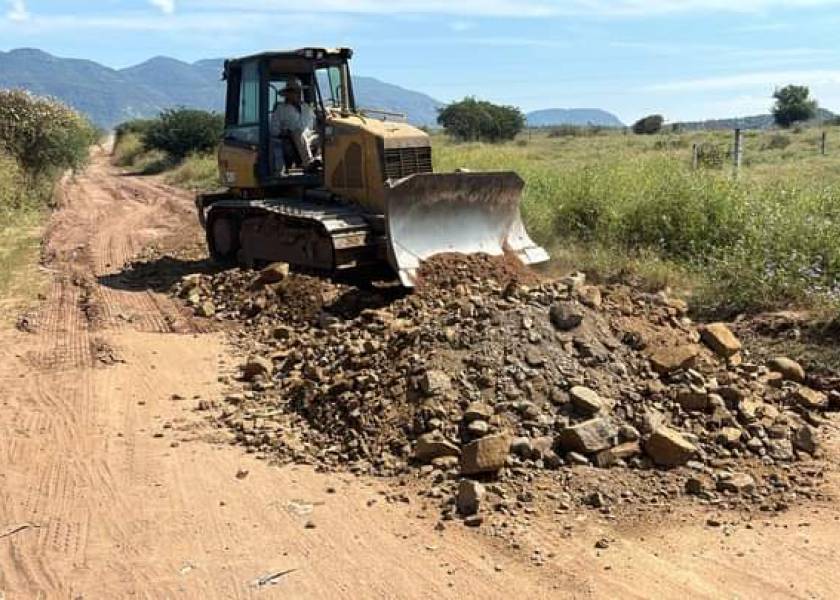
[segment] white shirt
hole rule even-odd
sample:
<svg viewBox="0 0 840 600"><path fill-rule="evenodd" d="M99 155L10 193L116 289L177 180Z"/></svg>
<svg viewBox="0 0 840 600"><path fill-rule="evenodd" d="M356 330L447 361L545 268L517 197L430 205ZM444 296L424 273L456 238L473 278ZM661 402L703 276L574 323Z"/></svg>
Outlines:
<svg viewBox="0 0 840 600"><path fill-rule="evenodd" d="M270 124L270 131L272 136L277 136L282 132L288 130L297 133L310 134L314 125L315 115L313 109L307 104L303 102L300 106L300 110L292 104L283 102L277 105L271 115Z"/></svg>

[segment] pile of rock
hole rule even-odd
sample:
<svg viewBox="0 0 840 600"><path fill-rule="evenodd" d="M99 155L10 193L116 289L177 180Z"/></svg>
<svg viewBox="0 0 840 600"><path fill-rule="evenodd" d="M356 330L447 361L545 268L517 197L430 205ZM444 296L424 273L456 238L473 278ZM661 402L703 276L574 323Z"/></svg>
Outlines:
<svg viewBox="0 0 840 600"><path fill-rule="evenodd" d="M648 294L624 286L588 287L582 275L524 285L519 278L493 279L482 262L480 278L461 272L460 283L437 287L426 284L419 293L407 296L382 290L369 292L289 273L279 264L259 273L231 271L213 276L189 275L175 290L202 314L240 319L248 325L247 349L251 356L241 367L244 392L231 395L219 418L249 450L293 461L380 475L418 473L430 481L432 498L443 498L445 510L475 517L485 492L478 480L510 479L532 471L560 471L578 466L643 470L685 467L686 490L699 495L711 491L751 495L757 483L737 465L771 469L817 454L822 411L839 408L840 394L811 390L801 366L781 357L764 366L746 361L738 340L723 323L696 327L686 316L686 304L663 294Z"/></svg>

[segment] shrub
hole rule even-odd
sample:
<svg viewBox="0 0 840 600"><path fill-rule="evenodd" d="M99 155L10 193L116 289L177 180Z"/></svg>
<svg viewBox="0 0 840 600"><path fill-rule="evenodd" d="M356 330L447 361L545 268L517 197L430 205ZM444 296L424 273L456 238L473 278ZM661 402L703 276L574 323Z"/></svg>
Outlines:
<svg viewBox="0 0 840 600"><path fill-rule="evenodd" d="M644 135L652 135L658 133L661 129L664 122L664 116L656 114L658 115L650 115L639 120L632 125L632 130L635 134Z"/></svg>
<svg viewBox="0 0 840 600"><path fill-rule="evenodd" d="M496 142L513 139L525 127L525 117L517 107L497 105L470 97L461 101L453 103L440 110L437 121L446 131L451 136L461 141L481 141Z"/></svg>
<svg viewBox="0 0 840 600"><path fill-rule="evenodd" d="M85 164L88 158L89 147L96 139L96 130L83 116L55 99L40 97L23 90L0 90L0 146L17 162L27 179L34 181L58 170L69 169L77 170Z"/></svg>
<svg viewBox="0 0 840 600"><path fill-rule="evenodd" d="M713 143L705 142L697 145L697 167L718 169L722 169L731 151Z"/></svg>
<svg viewBox="0 0 840 600"><path fill-rule="evenodd" d="M194 109L179 108L166 110L161 113L160 117L152 122L142 136L143 143L145 150L159 150L166 153L175 160L180 160L192 153L204 153L213 151L216 147L222 134L224 125L222 115Z"/></svg>

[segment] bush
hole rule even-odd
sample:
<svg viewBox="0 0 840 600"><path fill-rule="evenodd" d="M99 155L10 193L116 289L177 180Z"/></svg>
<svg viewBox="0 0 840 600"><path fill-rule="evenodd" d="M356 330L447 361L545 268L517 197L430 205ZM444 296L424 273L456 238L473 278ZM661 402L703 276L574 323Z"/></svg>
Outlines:
<svg viewBox="0 0 840 600"><path fill-rule="evenodd" d="M730 156L730 151L716 144L707 142L704 142L697 145L697 163L698 167L706 168L719 169L723 168L726 161Z"/></svg>
<svg viewBox="0 0 840 600"><path fill-rule="evenodd" d="M650 115L639 120L633 124L632 129L635 134L644 135L652 135L658 133L662 128L664 121L664 117L661 115L655 114L657 115Z"/></svg>
<svg viewBox="0 0 840 600"><path fill-rule="evenodd" d="M181 160L192 153L205 153L213 151L218 144L224 129L223 117L218 114L195 109L180 108L166 110L161 113L160 117L152 122L142 136L143 145L146 150L161 150L176 160Z"/></svg>
<svg viewBox="0 0 840 600"><path fill-rule="evenodd" d="M0 90L0 147L14 159L30 182L52 174L56 171L67 169L77 170L85 164L88 158L89 147L96 139L96 130L83 116L57 100L37 96L23 90Z"/></svg>
<svg viewBox="0 0 840 600"><path fill-rule="evenodd" d="M525 127L525 117L517 107L496 105L486 101L482 101L469 97L459 102L453 103L440 110L437 121L446 131L451 136L461 141L481 141L496 142L513 139Z"/></svg>

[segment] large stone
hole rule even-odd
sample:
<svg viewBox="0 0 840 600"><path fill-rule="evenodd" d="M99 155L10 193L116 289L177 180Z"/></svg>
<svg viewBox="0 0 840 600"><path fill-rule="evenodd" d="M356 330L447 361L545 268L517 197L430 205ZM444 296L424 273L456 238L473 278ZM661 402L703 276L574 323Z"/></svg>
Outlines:
<svg viewBox="0 0 840 600"><path fill-rule="evenodd" d="M591 308L596 309L600 308L602 304L602 296L599 288L595 286L582 286L578 291L578 296L581 303Z"/></svg>
<svg viewBox="0 0 840 600"><path fill-rule="evenodd" d="M812 455L815 454L819 446L817 430L806 424L804 424L794 431L792 441L794 448Z"/></svg>
<svg viewBox="0 0 840 600"><path fill-rule="evenodd" d="M504 466L510 451L511 439L508 435L501 434L483 437L470 443L463 447L461 457L461 472L465 475L493 472L497 472Z"/></svg>
<svg viewBox="0 0 840 600"><path fill-rule="evenodd" d="M472 480L465 479L460 481L456 499L456 505L459 514L465 517L477 514L480 508L480 504L484 496L485 492L484 486L480 483Z"/></svg>
<svg viewBox="0 0 840 600"><path fill-rule="evenodd" d="M704 388L697 387L692 385L677 391L677 402L685 411L705 411L710 408L710 404L709 395Z"/></svg>
<svg viewBox="0 0 840 600"><path fill-rule="evenodd" d="M271 360L261 356L251 356L242 366L242 375L244 379L250 381L260 376L268 377L272 374L273 368L273 364Z"/></svg>
<svg viewBox="0 0 840 600"><path fill-rule="evenodd" d="M584 454L592 454L611 447L617 434L613 426L608 420L601 418L594 418L561 430L558 435L556 442L559 448L567 452L578 452Z"/></svg>
<svg viewBox="0 0 840 600"><path fill-rule="evenodd" d="M755 480L749 474L743 473L734 473L729 476L720 478L717 483L717 487L718 491L739 494L752 494L755 490Z"/></svg>
<svg viewBox="0 0 840 600"><path fill-rule="evenodd" d="M486 404L481 402L473 402L468 406L463 415L463 420L468 423L477 420L489 421L494 413L493 408Z"/></svg>
<svg viewBox="0 0 840 600"><path fill-rule="evenodd" d="M772 371L780 373L784 379L791 381L798 382L804 381L805 376L805 372L802 366L795 361L786 357L775 357L769 361L768 366Z"/></svg>
<svg viewBox="0 0 840 600"><path fill-rule="evenodd" d="M680 433L667 427L660 427L650 435L644 447L646 453L657 465L665 467L672 467L685 464L695 456L697 452L696 447L685 439Z"/></svg>
<svg viewBox="0 0 840 600"><path fill-rule="evenodd" d="M606 468L611 466L620 460L626 460L640 454L641 448L638 441L632 441L620 444L609 449L598 452L595 456L594 461L597 467Z"/></svg>
<svg viewBox="0 0 840 600"><path fill-rule="evenodd" d="M662 374L667 374L680 369L685 369L693 366L699 353L700 349L696 344L687 344L681 346L670 348L661 348L657 350L650 355L650 359L651 365L656 372Z"/></svg>
<svg viewBox="0 0 840 600"><path fill-rule="evenodd" d="M713 323L705 326L700 331L702 341L713 351L718 355L724 358L730 358L739 352L742 347L741 343L726 325L722 323Z"/></svg>
<svg viewBox="0 0 840 600"><path fill-rule="evenodd" d="M419 436L414 451L414 459L419 462L424 463L428 463L435 459L443 457L458 457L460 454L460 449L454 444L446 439L438 432L431 432Z"/></svg>
<svg viewBox="0 0 840 600"><path fill-rule="evenodd" d="M799 405L811 410L823 408L827 407L828 403L827 397L824 393L817 391L805 386L798 386L796 390L793 393L793 400Z"/></svg>
<svg viewBox="0 0 840 600"><path fill-rule="evenodd" d="M581 386L574 386L569 391L570 398L574 406L580 411L588 415L593 415L599 412L603 407L603 403L597 392L588 388Z"/></svg>
<svg viewBox="0 0 840 600"><path fill-rule="evenodd" d="M288 263L276 262L267 266L259 272L258 276L254 281L252 287L256 289L267 285L277 283L287 278L289 274L289 267Z"/></svg>
<svg viewBox="0 0 840 600"><path fill-rule="evenodd" d="M420 381L421 390L426 394L431 396L444 393L452 389L451 378L445 372L438 370L428 370L422 377Z"/></svg>
<svg viewBox="0 0 840 600"><path fill-rule="evenodd" d="M582 323L584 316L583 311L573 303L560 301L553 304L550 308L549 312L550 320L557 329L561 331L568 331L576 328Z"/></svg>

